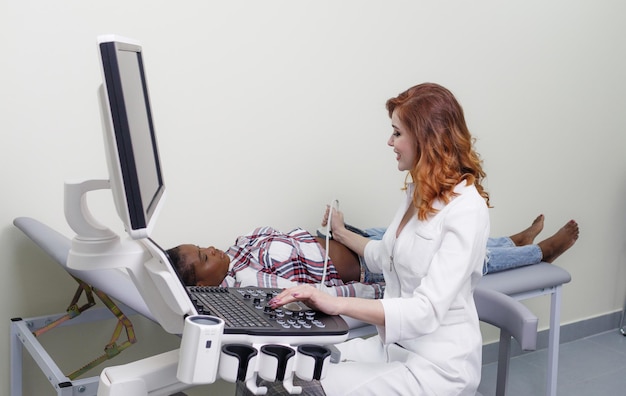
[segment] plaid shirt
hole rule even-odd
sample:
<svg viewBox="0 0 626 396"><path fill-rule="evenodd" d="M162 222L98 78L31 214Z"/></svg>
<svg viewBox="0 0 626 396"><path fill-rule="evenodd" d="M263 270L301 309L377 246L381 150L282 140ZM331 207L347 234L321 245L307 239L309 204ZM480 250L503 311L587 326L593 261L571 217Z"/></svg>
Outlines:
<svg viewBox="0 0 626 396"><path fill-rule="evenodd" d="M226 252L231 258L230 270L222 283L223 287L238 287L253 286L277 288L288 287L303 283L317 284L321 282L323 273L325 250L308 231L297 228L287 233L283 233L270 227L260 227L248 234L239 237L234 246L230 247ZM381 298L384 286L379 284L365 284L354 282L344 284L329 258L325 282L326 290L331 294L341 296L357 296L371 298Z"/></svg>

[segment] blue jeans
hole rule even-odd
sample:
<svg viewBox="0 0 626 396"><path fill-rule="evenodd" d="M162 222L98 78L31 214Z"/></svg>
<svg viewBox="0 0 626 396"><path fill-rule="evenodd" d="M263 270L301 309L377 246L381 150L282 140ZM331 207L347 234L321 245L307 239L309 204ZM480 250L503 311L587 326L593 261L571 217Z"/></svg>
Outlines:
<svg viewBox="0 0 626 396"><path fill-rule="evenodd" d="M536 264L541 262L543 256L540 248L537 244L521 246L516 246L509 237L500 237L498 238L489 238L487 244L487 249L483 269L483 275L489 273L497 272L522 266Z"/></svg>
<svg viewBox="0 0 626 396"><path fill-rule="evenodd" d="M541 262L543 256L540 248L537 244L521 246L516 246L509 237L499 237L497 238L488 238L487 245L486 254L483 267L483 275L528 265L536 264ZM366 262L360 257L362 266L364 269L364 283L371 283L380 282L384 281L382 274L371 273L367 268ZM369 236L370 239L381 240L387 228L368 228L364 230Z"/></svg>

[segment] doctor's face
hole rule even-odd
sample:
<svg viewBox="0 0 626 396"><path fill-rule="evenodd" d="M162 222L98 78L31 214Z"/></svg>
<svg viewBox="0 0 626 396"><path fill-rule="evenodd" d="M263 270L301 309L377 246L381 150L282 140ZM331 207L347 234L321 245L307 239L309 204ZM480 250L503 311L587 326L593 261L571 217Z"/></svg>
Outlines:
<svg viewBox="0 0 626 396"><path fill-rule="evenodd" d="M397 115L397 111L394 110L391 118L393 131L391 136L388 141L388 145L393 148L393 150L396 155L396 159L398 162L398 169L401 171L407 171L412 169L416 163L417 157L416 147L414 143L415 136L409 131L406 128L402 123Z"/></svg>
<svg viewBox="0 0 626 396"><path fill-rule="evenodd" d="M222 251L211 246L207 248L203 248L193 245L182 245L178 247L181 264L193 266L195 274L197 286L218 286L225 277L229 268L230 258Z"/></svg>

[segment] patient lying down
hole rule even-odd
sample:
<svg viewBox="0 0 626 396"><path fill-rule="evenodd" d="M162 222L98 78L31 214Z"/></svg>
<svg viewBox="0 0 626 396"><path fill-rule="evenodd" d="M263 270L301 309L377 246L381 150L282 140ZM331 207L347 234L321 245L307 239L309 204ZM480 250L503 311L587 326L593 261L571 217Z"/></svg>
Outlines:
<svg viewBox="0 0 626 396"><path fill-rule="evenodd" d="M213 247L203 248L188 244L178 246L167 251L173 264L186 285L237 287L253 286L279 288L285 288L304 283L318 284L322 282L325 253L325 242L324 238L314 236L302 229L297 228L287 233L280 232L270 227L261 227L237 239L234 245L223 251ZM323 288L332 295L371 298L381 298L384 290L384 283L361 283L361 266L357 255L340 243L330 240L329 258Z"/></svg>
<svg viewBox="0 0 626 396"><path fill-rule="evenodd" d="M302 229L297 228L285 234L270 227L261 227L237 239L234 245L224 252L213 247L203 248L188 244L178 246L167 251L173 264L186 285L237 287L253 286L279 288L288 288L302 283L317 284L322 283L326 239L314 236ZM532 223L530 227L510 237L489 238L483 270L484 274L545 262L552 262L576 243L579 233L578 224L572 219L553 235L538 243L533 241L543 229L544 216L540 215ZM384 291L384 279L381 274L371 274L362 259L344 245L331 239L328 264L324 282L324 290L333 295L369 298L381 298ZM373 239L380 239L385 230L380 228L370 228L359 232Z"/></svg>

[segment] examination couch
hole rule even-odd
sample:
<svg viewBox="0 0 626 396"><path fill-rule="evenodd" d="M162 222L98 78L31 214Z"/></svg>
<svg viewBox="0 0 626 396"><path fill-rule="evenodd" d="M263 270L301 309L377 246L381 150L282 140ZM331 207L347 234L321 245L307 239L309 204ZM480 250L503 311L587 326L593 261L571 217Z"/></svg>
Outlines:
<svg viewBox="0 0 626 396"><path fill-rule="evenodd" d="M552 295L559 297L560 286L569 281L569 274L555 271L553 275L540 277L527 269L521 268L503 273L486 276L474 294L480 320L495 326L500 329L498 361L497 394L504 395L508 372L512 338L516 339L522 350L535 350L537 343L537 317L516 299L529 297L528 293L557 289ZM73 276L96 288L104 291L110 296L138 313L151 319L153 318L145 303L126 274L117 270L104 270L82 271L70 269L66 265L68 255L71 245L70 239L37 220L26 217L22 217L14 219L14 224L54 260ZM25 340L17 340L16 332L12 332L12 355L11 396L21 396L21 344ZM351 337L366 334L357 322L351 324ZM546 264L534 266L541 271L552 271L556 267ZM554 314L550 329L557 334L556 342L558 347L558 322L554 322ZM71 387L73 383L67 378L59 378L55 381L66 383L65 387ZM54 363L42 360L35 358L39 365ZM518 271L527 276L517 277ZM559 307L553 305L553 313ZM115 288L106 287L116 284ZM50 379L54 386L55 379ZM97 377L94 380L97 388Z"/></svg>

